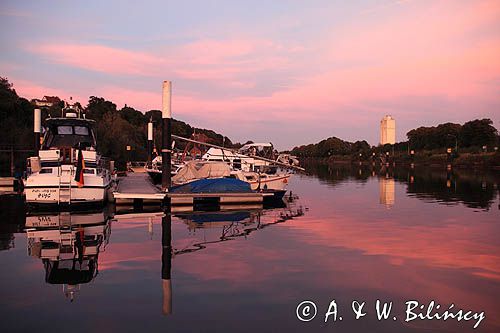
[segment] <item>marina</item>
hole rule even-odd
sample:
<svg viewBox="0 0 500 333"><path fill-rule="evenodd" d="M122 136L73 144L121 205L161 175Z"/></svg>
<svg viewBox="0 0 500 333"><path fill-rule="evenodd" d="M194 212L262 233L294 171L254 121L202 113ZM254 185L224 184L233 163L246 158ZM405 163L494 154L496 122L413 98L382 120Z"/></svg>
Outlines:
<svg viewBox="0 0 500 333"><path fill-rule="evenodd" d="M500 333L500 130L498 85L500 76L500 2L496 0L464 1L181 1L1 1L0 11L2 25L0 65L0 332L71 333L89 332L324 333Z"/></svg>
<svg viewBox="0 0 500 333"><path fill-rule="evenodd" d="M339 166L334 163L309 162L288 152L278 153L271 143L248 143L237 149L214 144L196 133L189 138L171 134L171 82L164 80L160 154L153 155L154 128L151 118L147 125L147 161L126 162L119 170L114 161L100 154L99 141L94 129L96 125L78 105L64 102L60 116L46 118L42 137L41 109L33 109L34 156L28 156L23 177L0 178L2 223L0 229L0 258L8 253L6 284L30 283L46 294L45 285L61 288L49 293L47 300L52 308L67 311L62 304L77 304L84 313L104 308L87 299L87 295L106 304L103 295L111 291L104 287L110 283L127 292L112 297L128 299L130 303L120 308L124 316L139 312L152 330L164 326L186 331L218 330L209 318L237 300L246 309L265 308L283 323L282 328L288 331L300 331L301 306L311 301L298 302L294 290L308 291L315 301L347 308L351 297L341 293L329 296L330 290L343 289L355 296L364 290L363 302L378 303L380 290L392 296L390 303L398 306L393 325L377 323L382 331L397 332L408 327L402 319L403 304L419 304L430 298L429 309L437 301L445 303L465 284L471 283L498 288L498 265L479 260L477 256L495 256L499 249L496 233L500 197L498 172L484 170L480 175L455 169L451 164L437 170L414 164L412 160L396 163L388 152L366 161ZM499 322L486 316L496 305L491 292L480 294L481 303L469 301L469 291L462 291L462 295L452 300L474 311L475 327L484 326L484 332L495 332L500 326ZM187 322L193 302L204 304L208 316L201 321ZM23 331L33 329L38 320L29 320L21 324L7 320L1 324L9 331L16 327ZM244 327L239 326L239 320L225 320L226 325L238 331L252 332L266 328L257 323ZM481 224L470 226L474 238L462 233L472 214L480 214ZM417 291L406 287L408 282L430 291L418 294L423 300L407 302ZM136 320L124 320L123 325L112 322L118 330L138 329ZM38 273L15 280L24 264ZM362 329L353 317L344 323L349 331ZM411 329L442 329L441 323L426 324ZM0 312L9 314L16 310L7 302L0 305ZM0 289L11 301L17 298L0 281ZM441 314L416 315L409 319L444 318ZM284 302L297 303L295 320L289 306L281 306ZM467 331L468 327L448 324L452 332ZM52 312L36 308L42 317L53 316ZM238 309L225 310L236 318L242 316ZM324 325L318 321L308 328L314 332ZM438 276L423 283L418 276ZM185 142L184 148L179 150L173 140ZM19 238L25 244L23 254L19 253ZM382 132L395 131L383 122ZM372 317L365 321L373 327L377 324ZM84 325L72 331L86 331L90 328ZM448 217L442 226L437 219L441 216ZM439 285L449 284L453 294ZM465 238L468 246L464 249L460 240ZM335 313L325 308L326 317ZM46 307L40 300L34 307ZM68 320L74 320L75 313L70 312ZM256 295L248 295L248 285ZM304 287L304 281L315 283ZM449 242L449 234L457 237ZM249 323L249 314L242 317Z"/></svg>

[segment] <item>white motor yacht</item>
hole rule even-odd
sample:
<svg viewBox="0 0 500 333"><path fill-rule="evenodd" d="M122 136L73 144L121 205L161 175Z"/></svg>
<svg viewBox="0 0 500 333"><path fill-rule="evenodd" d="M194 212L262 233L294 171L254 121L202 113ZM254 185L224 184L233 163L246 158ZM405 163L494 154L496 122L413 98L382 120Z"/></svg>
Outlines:
<svg viewBox="0 0 500 333"><path fill-rule="evenodd" d="M75 106L63 108L63 114L61 118L50 118L46 120L46 130L38 156L29 158L24 190L27 204L66 204L87 203L102 204L107 198L107 193L113 179L109 170L109 161L96 152L96 139L93 129L94 121L81 117L81 110ZM80 164L80 170L77 170L78 164Z"/></svg>

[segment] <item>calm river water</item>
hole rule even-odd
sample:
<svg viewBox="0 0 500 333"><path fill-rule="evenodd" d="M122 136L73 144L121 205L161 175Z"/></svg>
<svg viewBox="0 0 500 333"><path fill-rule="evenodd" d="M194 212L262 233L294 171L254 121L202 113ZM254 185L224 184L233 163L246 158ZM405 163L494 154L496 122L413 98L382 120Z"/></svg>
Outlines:
<svg viewBox="0 0 500 333"><path fill-rule="evenodd" d="M289 188L293 194L282 207L262 210L255 208L227 212L193 213L172 212L171 217L158 213L112 216L110 206L103 212L26 214L21 203L11 198L0 199L0 332L32 331L111 332L395 332L500 332L500 230L499 173L450 172L427 169L381 169L313 166L311 175L294 175ZM436 302L429 315L442 314L446 309L455 314L462 308L467 319L409 319L413 314L425 317L430 301ZM377 319L376 301L393 305L388 319ZM356 309L366 314L357 320L352 301ZM474 328L483 311L484 319ZM332 313L325 319L329 306Z"/></svg>

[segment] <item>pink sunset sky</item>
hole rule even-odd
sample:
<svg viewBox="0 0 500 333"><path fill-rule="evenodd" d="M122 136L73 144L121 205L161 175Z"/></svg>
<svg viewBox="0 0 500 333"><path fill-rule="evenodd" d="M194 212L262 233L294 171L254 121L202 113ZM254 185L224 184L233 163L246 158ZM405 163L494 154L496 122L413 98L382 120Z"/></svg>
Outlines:
<svg viewBox="0 0 500 333"><path fill-rule="evenodd" d="M234 141L272 141L279 150L310 143L332 136L352 141L365 139L372 144L378 144L380 119L386 114L392 114L397 122L397 141L406 140L406 131L419 126L428 126L450 121L460 123L477 118L491 118L500 129L500 1L404 1L182 1L109 2L87 1L79 3L60 1L3 1L0 5L1 32L0 76L7 77L21 97L33 98L54 94L66 99L71 96L85 105L90 96L101 96L116 103L119 109L126 104L144 112L161 107L161 85L163 80L173 81L173 117L198 127L211 128L230 137Z"/></svg>

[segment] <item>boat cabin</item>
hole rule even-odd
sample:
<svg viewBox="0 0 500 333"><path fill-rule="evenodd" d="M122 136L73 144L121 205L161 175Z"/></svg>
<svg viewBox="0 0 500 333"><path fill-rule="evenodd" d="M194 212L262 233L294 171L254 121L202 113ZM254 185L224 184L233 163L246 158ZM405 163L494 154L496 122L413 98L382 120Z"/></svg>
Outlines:
<svg viewBox="0 0 500 333"><path fill-rule="evenodd" d="M94 135L93 127L94 121L92 120L76 118L53 118L46 120L46 130L41 148L41 150L59 150L60 152L59 156L62 163L71 163L74 159L74 149L79 148L86 150L95 150L96 144L95 133Z"/></svg>

